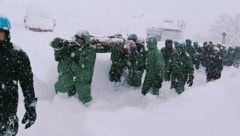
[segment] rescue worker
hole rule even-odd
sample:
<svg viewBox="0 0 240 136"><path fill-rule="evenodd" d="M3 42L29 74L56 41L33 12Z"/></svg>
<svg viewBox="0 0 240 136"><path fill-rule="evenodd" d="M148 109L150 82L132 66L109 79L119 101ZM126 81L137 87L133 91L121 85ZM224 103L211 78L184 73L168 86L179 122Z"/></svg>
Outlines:
<svg viewBox="0 0 240 136"><path fill-rule="evenodd" d="M159 90L162 86L163 78L164 80L165 70L165 64L163 56L160 50L158 50L157 45L157 41L156 37L151 36L147 38L147 46L148 50L147 55L146 69L146 73L144 81L142 88L142 94L145 95L148 93L150 93L154 95L159 95Z"/></svg>
<svg viewBox="0 0 240 136"><path fill-rule="evenodd" d="M170 81L170 72L171 74L170 67L170 63L171 65L170 60L171 56L175 50L173 47L173 41L171 39L167 39L165 42L165 47L161 48L161 52L163 55L165 62L165 75L164 77L165 81Z"/></svg>
<svg viewBox="0 0 240 136"><path fill-rule="evenodd" d="M127 39L128 39L128 42L126 44L128 45L127 50L128 48L127 62L128 70L128 74L127 81L130 86L136 87L140 87L142 84L142 76L145 69L146 53L144 44L138 41L138 38L136 34L130 34Z"/></svg>
<svg viewBox="0 0 240 136"><path fill-rule="evenodd" d="M186 53L183 45L179 43L176 43L175 46L176 50L171 57L171 69L171 88L175 89L178 94L181 94L185 89L185 85L187 82L188 86L192 86L194 77L194 69L191 56L190 56Z"/></svg>
<svg viewBox="0 0 240 136"><path fill-rule="evenodd" d="M26 53L21 49L15 47L11 41L10 36L10 31L11 27L10 22L8 18L0 15L0 66L1 64L0 71L0 128L0 136L14 136L17 134L19 125L18 122L17 112L18 104L18 81L21 87L24 98L25 108L26 112L22 120L22 123L25 124L25 129L26 129L32 126L37 118L36 109L37 97L36 99L34 90L33 81L33 75L29 59Z"/></svg>

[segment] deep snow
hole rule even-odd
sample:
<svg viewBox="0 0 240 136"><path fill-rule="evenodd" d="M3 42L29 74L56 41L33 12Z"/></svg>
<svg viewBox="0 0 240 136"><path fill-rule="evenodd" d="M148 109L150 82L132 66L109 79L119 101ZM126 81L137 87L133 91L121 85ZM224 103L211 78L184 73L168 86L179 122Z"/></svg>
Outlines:
<svg viewBox="0 0 240 136"><path fill-rule="evenodd" d="M70 98L65 94L60 94L56 95L54 91L54 84L57 79L57 64L54 60L53 51L49 44L53 38L58 37L69 39L81 28L87 29L92 33L96 35L103 36L119 32L127 35L132 30L136 30L138 35L145 36L144 31L139 29L145 25L144 23L124 23L114 24L118 27L114 27L111 22L105 22L101 19L99 23L92 19L87 20L86 15L82 12L77 13L78 9L76 4L69 2L72 8L62 8L66 2L58 0L59 5L54 4L51 0L46 6L46 0L41 3L55 15L57 22L56 30L52 33L40 33L32 32L24 28L23 21L26 9L35 0L22 0L21 2L16 0L0 0L0 13L9 17L12 23L12 28L11 33L13 42L27 52L31 61L32 68L34 75L34 81L36 95L39 99L37 106L37 113L38 117L36 122L30 129L24 130L24 126L20 125L18 136L148 136L157 136L161 135L166 136L240 136L240 93L239 88L240 70L233 67L225 67L223 71L221 79L210 83L205 83L205 76L203 68L195 72L194 85L190 88L186 86L186 90L181 96L177 95L174 91L169 89L170 83L164 81L163 86L160 90L160 97L156 97L151 95L142 96L140 92L140 88L130 88L124 84L118 91L114 90L114 84L108 81L108 73L110 66L110 54L97 54L92 85L92 92L93 100L91 106L87 108L80 102L76 96ZM18 114L20 121L25 111L23 105L23 98L21 93L20 96ZM79 11L87 10L88 2L83 2ZM90 15L100 14L93 10ZM79 18L83 14L84 21ZM76 22L69 21L69 19L76 20ZM112 16L109 14L108 21ZM67 16L67 19L63 18Z"/></svg>

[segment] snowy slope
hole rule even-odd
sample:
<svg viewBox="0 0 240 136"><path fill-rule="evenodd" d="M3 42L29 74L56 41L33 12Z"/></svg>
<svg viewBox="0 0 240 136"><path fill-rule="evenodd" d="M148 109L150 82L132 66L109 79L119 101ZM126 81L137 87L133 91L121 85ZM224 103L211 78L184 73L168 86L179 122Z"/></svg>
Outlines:
<svg viewBox="0 0 240 136"><path fill-rule="evenodd" d="M102 36L119 32L126 34L135 29L139 35L145 35L143 31L138 29L146 25L143 22L139 24L127 22L113 25L109 20L115 20L114 16L105 10L108 16L100 16L94 9L90 14L95 18L88 18L84 10L88 10L89 2L81 2L80 9L76 3L77 0L72 0L68 2L61 0L51 1L43 0L39 3L48 9L57 20L57 25L54 33L37 33L24 29L23 20L27 6L37 1L31 0L22 0L21 2L16 0L0 0L0 14L4 14L9 17L12 23L12 28L11 33L13 42L26 51L30 58L34 76L35 91L39 101L37 107L37 113L38 117L36 122L30 129L24 130L24 126L20 125L18 136L148 136L157 136L161 135L166 136L240 136L240 93L239 88L240 70L232 67L224 68L221 80L210 83L205 83L205 79L204 68L195 72L194 84L192 88L187 87L185 92L179 96L174 91L169 89L170 83L166 81L160 91L160 98L150 95L142 96L140 92L140 88L130 88L124 85L116 91L113 84L108 79L108 73L110 66L110 54L97 54L92 87L92 92L93 100L91 106L87 108L78 101L77 96L68 98L66 94L61 94L55 95L54 88L54 84L57 79L57 64L54 60L53 51L49 44L53 38L58 37L69 39L81 28L88 29L91 33ZM20 103L18 111L20 121L25 111L23 105L23 98L21 93ZM109 6L115 2L108 1ZM69 8L63 7L67 4L70 4ZM80 20L82 16L86 20ZM117 6L126 6L122 4ZM97 10L101 10L100 6Z"/></svg>

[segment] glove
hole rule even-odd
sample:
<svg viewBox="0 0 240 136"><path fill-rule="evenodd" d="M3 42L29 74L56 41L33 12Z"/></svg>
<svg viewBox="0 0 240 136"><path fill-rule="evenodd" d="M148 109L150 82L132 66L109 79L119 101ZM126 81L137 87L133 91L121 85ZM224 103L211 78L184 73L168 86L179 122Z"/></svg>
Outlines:
<svg viewBox="0 0 240 136"><path fill-rule="evenodd" d="M193 85L193 81L194 77L193 75L189 75L188 80L187 82L188 86L192 86Z"/></svg>
<svg viewBox="0 0 240 136"><path fill-rule="evenodd" d="M35 107L32 107L28 109L24 115L23 120L22 118L22 123L25 124L26 124L25 126L25 130L26 129L32 126L32 123L33 125L35 121L37 116L36 113Z"/></svg>
<svg viewBox="0 0 240 136"><path fill-rule="evenodd" d="M36 110L35 106L36 107L37 98L35 98L35 100L29 104L27 104L29 103L25 104L26 113L25 113L23 118L22 120L22 124L27 124L25 125L25 129L26 129L32 126L34 123L37 117Z"/></svg>

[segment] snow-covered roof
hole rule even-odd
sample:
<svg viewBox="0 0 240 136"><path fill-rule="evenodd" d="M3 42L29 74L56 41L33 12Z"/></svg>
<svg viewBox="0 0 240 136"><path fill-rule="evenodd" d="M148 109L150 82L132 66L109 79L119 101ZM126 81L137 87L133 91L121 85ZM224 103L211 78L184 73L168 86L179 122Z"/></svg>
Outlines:
<svg viewBox="0 0 240 136"><path fill-rule="evenodd" d="M173 21L163 21L163 23L162 21L160 25L159 23L159 28L168 29L179 30L180 32L180 29L177 24L178 23L176 23Z"/></svg>
<svg viewBox="0 0 240 136"><path fill-rule="evenodd" d="M146 24L147 28L151 28L168 29L180 30L179 23L183 23L184 22L180 22L179 19L167 17L165 15L165 17L158 14L147 14L144 17L145 22L146 20Z"/></svg>

